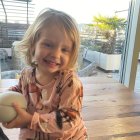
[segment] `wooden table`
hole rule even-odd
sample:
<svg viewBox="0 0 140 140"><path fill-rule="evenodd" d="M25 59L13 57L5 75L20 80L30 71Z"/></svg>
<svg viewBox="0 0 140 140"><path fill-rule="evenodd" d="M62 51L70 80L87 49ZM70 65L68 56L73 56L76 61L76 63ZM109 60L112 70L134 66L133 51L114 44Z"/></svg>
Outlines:
<svg viewBox="0 0 140 140"><path fill-rule="evenodd" d="M86 78L81 78L84 87L83 112L82 112L86 127L87 127L89 138L89 140L140 140L140 94L136 94L132 92L127 88L121 84L111 78L104 77L88 77ZM12 85L16 84L18 80L1 80L0 83L0 90L3 90L7 88ZM17 140L17 135L19 131L19 129L10 130L4 129L4 132L9 136L10 140Z"/></svg>
<svg viewBox="0 0 140 140"><path fill-rule="evenodd" d="M89 136L89 140L140 140L140 94L136 94L132 92L127 88L123 85L115 81L111 78L106 78L108 77L102 78L103 77L95 78L91 77L89 78L80 78L83 82L84 86L84 94L83 111L83 115L88 131Z"/></svg>

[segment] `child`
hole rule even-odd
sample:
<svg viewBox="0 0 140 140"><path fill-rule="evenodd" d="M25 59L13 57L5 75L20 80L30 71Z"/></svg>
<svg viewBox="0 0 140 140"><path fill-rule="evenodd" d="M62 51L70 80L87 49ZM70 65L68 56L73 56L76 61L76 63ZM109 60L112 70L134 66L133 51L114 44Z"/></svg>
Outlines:
<svg viewBox="0 0 140 140"><path fill-rule="evenodd" d="M80 81L76 75L74 71L78 54L78 50L80 45L79 37L79 33L76 25L74 20L68 15L60 11L55 10L51 9L48 9L41 12L33 24L29 28L26 33L23 39L17 46L23 49L20 50L25 53L25 55L27 62L30 67L25 67L21 73L18 86L11 87L11 90L16 91L22 93L25 97L27 101L28 106L26 111L22 109L15 102L13 105L18 114L18 116L11 122L3 125L7 128L20 128L20 134L19 139L22 140L74 140L85 140L87 136L85 127L81 115L83 92L82 85Z"/></svg>

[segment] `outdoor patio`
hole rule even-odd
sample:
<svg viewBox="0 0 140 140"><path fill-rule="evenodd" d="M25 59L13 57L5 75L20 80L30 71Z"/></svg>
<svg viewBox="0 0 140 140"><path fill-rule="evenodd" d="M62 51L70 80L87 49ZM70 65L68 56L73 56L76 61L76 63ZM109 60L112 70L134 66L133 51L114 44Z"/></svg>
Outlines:
<svg viewBox="0 0 140 140"><path fill-rule="evenodd" d="M119 75L118 73L106 72L102 70L97 67L96 67L91 74L90 77L105 77L112 78L118 81L119 81ZM9 59L5 60L1 60L1 70L2 72L5 71L13 70L13 63L12 59ZM136 78L135 91L136 93L140 93L140 86L139 88L140 82L140 60L138 63L137 74ZM83 68L84 66L85 68L88 64L85 60Z"/></svg>

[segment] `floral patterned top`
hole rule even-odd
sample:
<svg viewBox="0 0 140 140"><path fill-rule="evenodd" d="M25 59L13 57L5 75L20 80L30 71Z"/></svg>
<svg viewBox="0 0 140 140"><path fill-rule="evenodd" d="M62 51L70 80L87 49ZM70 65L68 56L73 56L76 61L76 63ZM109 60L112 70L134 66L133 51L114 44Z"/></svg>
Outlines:
<svg viewBox="0 0 140 140"><path fill-rule="evenodd" d="M86 129L84 125L84 123L81 116L82 100L83 96L83 89L82 84L74 72L70 70L65 70L60 72L59 71L57 76L48 84L43 86L38 83L35 77L35 69L29 67L25 68L24 68L21 74L18 85L11 87L11 90L16 91L22 93L25 97L27 101L27 112L28 112L33 115L32 122L31 120L31 125L26 128L22 128L20 129L20 133L19 140L85 140L86 138Z"/></svg>

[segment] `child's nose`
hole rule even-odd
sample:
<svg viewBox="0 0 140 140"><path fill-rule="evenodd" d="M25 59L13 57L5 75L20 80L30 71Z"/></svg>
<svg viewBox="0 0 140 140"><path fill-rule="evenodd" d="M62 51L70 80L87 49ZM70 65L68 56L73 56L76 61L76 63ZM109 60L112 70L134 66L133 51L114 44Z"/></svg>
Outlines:
<svg viewBox="0 0 140 140"><path fill-rule="evenodd" d="M60 57L61 53L61 52L60 48L56 48L52 51L52 55L55 57Z"/></svg>

